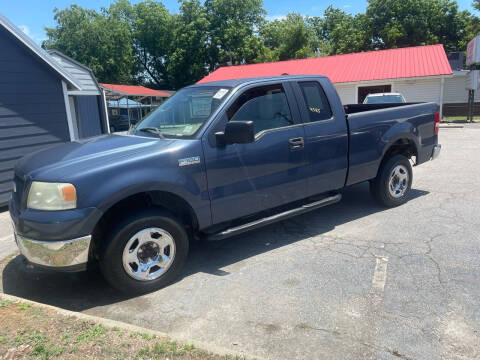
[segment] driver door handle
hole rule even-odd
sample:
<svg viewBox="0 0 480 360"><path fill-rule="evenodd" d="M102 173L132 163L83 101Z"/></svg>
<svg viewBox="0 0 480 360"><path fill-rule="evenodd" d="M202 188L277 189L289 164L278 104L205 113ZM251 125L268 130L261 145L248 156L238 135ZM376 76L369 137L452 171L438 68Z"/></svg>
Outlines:
<svg viewBox="0 0 480 360"><path fill-rule="evenodd" d="M295 138L289 139L290 150L292 151L299 150L304 148L304 141L303 137L297 137L299 138Z"/></svg>

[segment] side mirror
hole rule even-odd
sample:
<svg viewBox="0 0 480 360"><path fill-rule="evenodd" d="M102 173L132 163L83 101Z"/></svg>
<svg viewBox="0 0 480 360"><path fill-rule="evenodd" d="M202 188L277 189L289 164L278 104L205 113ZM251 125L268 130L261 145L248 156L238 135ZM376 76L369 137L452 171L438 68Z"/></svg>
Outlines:
<svg viewBox="0 0 480 360"><path fill-rule="evenodd" d="M224 145L238 143L250 143L254 142L255 138L254 130L254 126L252 121L230 121L226 123L225 132L219 132L215 133L216 140L218 145Z"/></svg>

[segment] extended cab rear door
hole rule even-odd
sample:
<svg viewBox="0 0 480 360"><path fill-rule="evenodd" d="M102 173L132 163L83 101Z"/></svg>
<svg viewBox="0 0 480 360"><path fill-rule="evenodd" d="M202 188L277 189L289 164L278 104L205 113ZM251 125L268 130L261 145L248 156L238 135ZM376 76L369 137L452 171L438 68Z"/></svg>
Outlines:
<svg viewBox="0 0 480 360"><path fill-rule="evenodd" d="M335 89L327 78L311 78L303 81L296 81L292 82L300 113L304 124L305 136L305 154L308 165L307 186L307 197L329 191L339 189L344 186L348 168L348 132L344 111Z"/></svg>

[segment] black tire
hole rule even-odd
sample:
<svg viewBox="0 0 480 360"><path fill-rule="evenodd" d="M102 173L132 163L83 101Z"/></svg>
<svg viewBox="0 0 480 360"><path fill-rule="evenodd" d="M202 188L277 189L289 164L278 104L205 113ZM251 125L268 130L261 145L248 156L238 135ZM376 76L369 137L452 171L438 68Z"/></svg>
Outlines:
<svg viewBox="0 0 480 360"><path fill-rule="evenodd" d="M395 207L405 203L411 188L413 177L412 167L408 158L402 155L393 155L382 162L376 178L370 181L370 190L375 200L380 204L387 207ZM406 186L404 191L399 191L398 196L393 196L389 188L390 186L389 182L391 177L392 171L399 166L403 173L405 168L408 173L408 179L405 180Z"/></svg>
<svg viewBox="0 0 480 360"><path fill-rule="evenodd" d="M114 133L116 130L114 126L110 126L110 133Z"/></svg>
<svg viewBox="0 0 480 360"><path fill-rule="evenodd" d="M181 223L173 216L166 212L155 209L148 209L140 212L126 218L118 223L112 230L111 235L105 239L105 244L101 254L99 263L102 274L111 286L125 293L135 295L154 291L164 287L174 281L181 273L183 267L188 255L189 245L189 241L187 233ZM153 280L144 281L136 279L129 275L125 269L123 263L123 256L124 248L132 237L140 231L146 229L155 227L166 231L173 239L175 247L175 254L169 268L159 277Z"/></svg>

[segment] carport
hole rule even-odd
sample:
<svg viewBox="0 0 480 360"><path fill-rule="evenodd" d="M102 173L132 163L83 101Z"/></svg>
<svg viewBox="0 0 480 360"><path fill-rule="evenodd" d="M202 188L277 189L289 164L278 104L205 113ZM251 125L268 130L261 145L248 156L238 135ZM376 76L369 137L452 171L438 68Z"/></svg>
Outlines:
<svg viewBox="0 0 480 360"><path fill-rule="evenodd" d="M101 86L106 95L108 107L108 111L110 122L110 131L116 130L114 123L119 121L121 117L128 119L128 126L134 124L147 114L157 107L173 94L173 92L167 91L161 91L152 89L142 86L114 84L108 84L102 83Z"/></svg>

